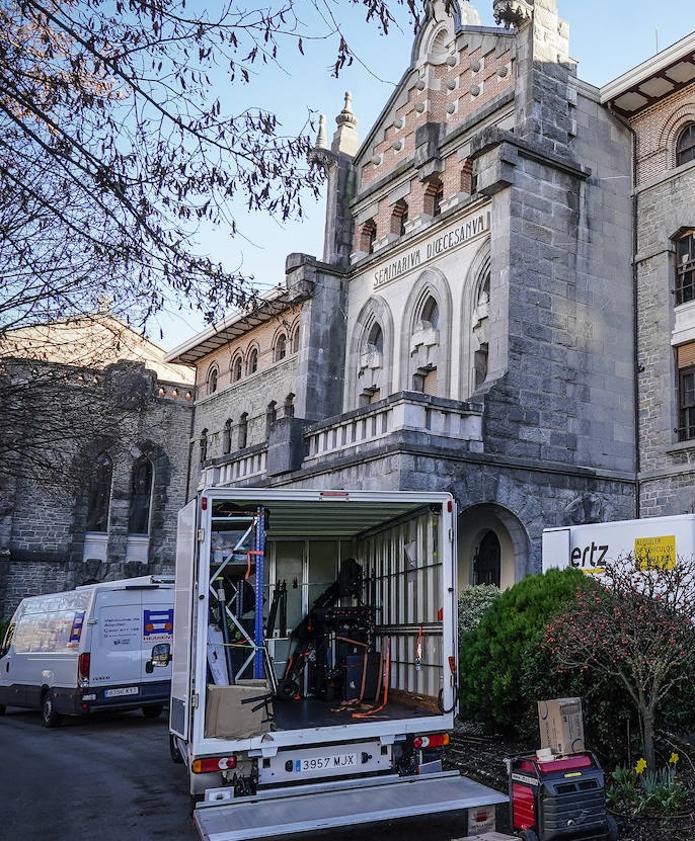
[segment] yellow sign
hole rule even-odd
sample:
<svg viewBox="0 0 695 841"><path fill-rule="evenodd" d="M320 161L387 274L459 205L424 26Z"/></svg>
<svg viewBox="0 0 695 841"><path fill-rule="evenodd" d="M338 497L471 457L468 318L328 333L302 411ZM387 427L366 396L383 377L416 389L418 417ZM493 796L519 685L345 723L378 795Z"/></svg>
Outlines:
<svg viewBox="0 0 695 841"><path fill-rule="evenodd" d="M634 553L638 568L642 570L674 570L677 563L675 534L666 536L635 538Z"/></svg>

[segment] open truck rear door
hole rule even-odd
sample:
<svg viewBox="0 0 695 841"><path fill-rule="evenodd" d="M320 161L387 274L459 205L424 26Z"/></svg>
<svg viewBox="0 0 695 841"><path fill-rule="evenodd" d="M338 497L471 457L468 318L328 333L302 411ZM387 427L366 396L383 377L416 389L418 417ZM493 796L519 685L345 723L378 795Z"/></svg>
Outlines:
<svg viewBox="0 0 695 841"><path fill-rule="evenodd" d="M189 706L192 644L193 595L196 549L196 522L197 500L194 499L179 511L177 525L176 566L175 570L176 584L174 611L174 651L171 690L170 715L170 730L184 740L188 738L190 714Z"/></svg>
<svg viewBox="0 0 695 841"><path fill-rule="evenodd" d="M254 796L233 799L223 805L210 799L196 808L193 818L203 841L240 841L387 821L425 815L437 815L474 809L478 812L486 807L493 808L508 801L505 796L469 779L460 776L458 772L442 772L418 777L404 778L393 775L378 778L320 783L279 790L264 790Z"/></svg>

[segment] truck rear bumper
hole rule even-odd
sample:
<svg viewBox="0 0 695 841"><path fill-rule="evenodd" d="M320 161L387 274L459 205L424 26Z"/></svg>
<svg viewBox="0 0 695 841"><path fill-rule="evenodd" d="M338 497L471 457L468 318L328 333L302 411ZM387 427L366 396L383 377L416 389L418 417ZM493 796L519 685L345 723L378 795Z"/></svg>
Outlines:
<svg viewBox="0 0 695 841"><path fill-rule="evenodd" d="M70 709L63 710L66 714L79 715L87 715L93 712L125 710L168 703L170 691L170 681L160 681L146 684L132 684L74 690ZM119 690L131 690L137 688L137 693L127 694L120 694Z"/></svg>
<svg viewBox="0 0 695 841"><path fill-rule="evenodd" d="M422 815L432 815L497 806L507 802L506 796L453 772L445 772L421 777L400 778L395 776L367 779L335 781L288 788L262 791L255 796L221 801L215 798L214 793L194 811L194 820L202 841L239 841L379 822Z"/></svg>

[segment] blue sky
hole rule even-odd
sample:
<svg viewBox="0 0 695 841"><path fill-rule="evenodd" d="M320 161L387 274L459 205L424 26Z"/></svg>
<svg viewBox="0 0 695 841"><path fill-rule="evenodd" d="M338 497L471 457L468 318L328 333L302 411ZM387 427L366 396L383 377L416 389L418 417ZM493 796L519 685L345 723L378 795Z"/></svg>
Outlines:
<svg viewBox="0 0 695 841"><path fill-rule="evenodd" d="M247 89L226 86L224 78L219 80L221 97L233 97L232 107L254 105L277 113L287 133L300 131L310 110L327 115L329 139L335 126L333 119L342 106L344 90L352 91L354 110L360 121L360 137L364 137L409 63L412 33L404 14L387 38L380 37L374 24L365 24L361 11L343 0L335 0L333 8L359 60L343 71L338 81L330 76L330 68L335 56L335 40L304 41L304 56L300 55L292 41L281 45L282 69L266 68ZM560 13L571 25L571 53L579 63L579 77L598 86L605 83L656 53L657 33L661 50L694 29L693 0L596 0L559 0ZM281 224L263 215L247 215L241 201L237 216L241 235L231 239L225 230L206 230L199 240L199 248L232 269L242 267L262 291L283 280L285 255L295 251L321 256L324 205L306 197L304 220ZM197 314L169 310L150 326L150 336L168 348L179 345L204 326ZM306 8L305 27L312 32L326 31L321 22L316 19L307 0L298 0L298 8ZM473 0L485 24L493 25L491 10L493 0Z"/></svg>

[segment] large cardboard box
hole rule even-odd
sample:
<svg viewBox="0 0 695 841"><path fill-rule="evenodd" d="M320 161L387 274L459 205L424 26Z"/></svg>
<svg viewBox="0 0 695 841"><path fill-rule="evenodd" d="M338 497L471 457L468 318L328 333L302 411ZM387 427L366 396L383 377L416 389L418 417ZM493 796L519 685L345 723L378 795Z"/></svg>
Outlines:
<svg viewBox="0 0 695 841"><path fill-rule="evenodd" d="M241 681L234 686L223 686L209 685L207 689L205 728L205 736L212 738L240 739L262 735L271 729L273 714L272 694L266 680Z"/></svg>
<svg viewBox="0 0 695 841"><path fill-rule="evenodd" d="M582 752L586 749L585 741L581 698L566 698L538 702L541 748L549 748L555 756L563 756Z"/></svg>

